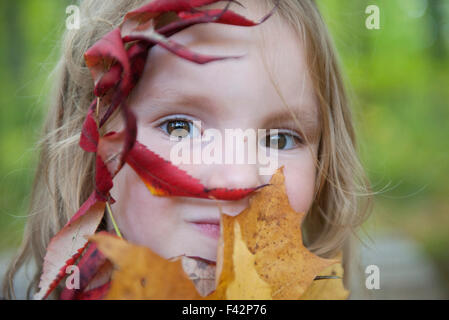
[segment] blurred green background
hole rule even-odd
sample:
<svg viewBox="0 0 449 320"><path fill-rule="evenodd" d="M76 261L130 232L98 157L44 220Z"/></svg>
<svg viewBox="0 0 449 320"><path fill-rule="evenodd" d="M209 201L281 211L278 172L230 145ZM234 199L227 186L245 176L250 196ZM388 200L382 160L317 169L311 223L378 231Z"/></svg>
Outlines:
<svg viewBox="0 0 449 320"><path fill-rule="evenodd" d="M413 238L439 268L441 277L449 288L449 185L447 181L449 177L449 0L317 0L341 56L347 77L353 88L354 106L362 158L377 194L373 216L364 227L368 233L385 229ZM59 41L65 27L66 7L74 2L65 0L24 0L16 1L2 0L0 4L1 19L0 66L0 224L0 250L17 246L21 238L37 154L33 147L40 130L46 108L48 90L50 86L49 75L58 56ZM380 8L380 30L367 30L365 8L373 3Z"/></svg>

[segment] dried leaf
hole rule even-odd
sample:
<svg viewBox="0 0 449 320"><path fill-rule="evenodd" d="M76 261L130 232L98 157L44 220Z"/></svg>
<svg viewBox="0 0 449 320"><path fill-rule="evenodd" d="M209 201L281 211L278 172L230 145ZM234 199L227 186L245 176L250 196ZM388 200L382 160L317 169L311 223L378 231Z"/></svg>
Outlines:
<svg viewBox="0 0 449 320"><path fill-rule="evenodd" d="M162 13L171 12L190 11L197 7L203 6L215 3L221 0L155 0L135 10L130 12L125 15L124 21L121 26L124 34L126 35L130 32L134 31L142 25L146 24L148 21L157 17Z"/></svg>
<svg viewBox="0 0 449 320"><path fill-rule="evenodd" d="M303 244L302 239L301 223L305 215L294 211L290 206L287 195L284 182L285 179L281 168L273 176L269 185L257 192L251 197L249 207L235 217L223 217L227 219L233 219L241 225L243 238L250 251L255 257L254 267L261 276L272 287L272 295L274 299L298 299L312 283L317 275L329 266L338 262L337 260L323 259L310 252Z"/></svg>
<svg viewBox="0 0 449 320"><path fill-rule="evenodd" d="M91 237L90 240L96 243L98 247L104 255L110 259L118 269L114 272L110 289L107 296L107 299L115 300L120 299L130 299L134 300L149 299L161 300L166 299L200 299L201 297L196 290L193 283L184 272L182 266L181 259L170 261L159 256L147 248L140 246L136 246L110 235L102 234L98 234Z"/></svg>
<svg viewBox="0 0 449 320"><path fill-rule="evenodd" d="M323 270L318 276L325 276L339 277L335 279L325 279L315 280L312 284L304 293L300 298L300 300L343 300L347 299L349 295L349 291L345 288L342 280L344 271L342 266L339 262Z"/></svg>
<svg viewBox="0 0 449 320"><path fill-rule="evenodd" d="M150 44L157 45L186 60L200 64L204 64L216 61L234 58L239 58L239 56L212 56L200 54L193 52L186 47L172 40L155 31L154 26L150 26L152 27L141 30L137 30L132 32L128 35L124 37L124 42L139 41L147 42Z"/></svg>
<svg viewBox="0 0 449 320"><path fill-rule="evenodd" d="M189 20L197 22L209 22L247 27L256 26L262 23L271 16L273 11L268 14L259 21L261 22L256 22L248 19L232 11L228 10L216 9L210 10L205 10L198 12L193 12L183 11L178 13L178 16L183 20ZM158 32L162 33L161 32L158 28Z"/></svg>
<svg viewBox="0 0 449 320"><path fill-rule="evenodd" d="M250 206L234 218L223 214L221 219L222 233L218 249L217 274L219 278L216 292L208 298L215 299L296 299L318 298L322 299L329 297L335 299L346 298L347 294L340 279L333 279L314 281L316 275L340 275L342 270L338 260L324 259L317 256L306 249L302 242L301 223L305 214L295 212L290 206L285 188L283 172L281 168L272 178L269 185L255 193L250 199ZM324 292L323 288L327 288L331 286L332 290ZM265 290L266 286L272 290Z"/></svg>
<svg viewBox="0 0 449 320"><path fill-rule="evenodd" d="M67 224L53 237L48 245L43 265L43 272L38 286L39 290L34 297L36 299L45 299L59 283L66 274L65 271L68 266L73 264L80 256L87 245L87 241L85 237L94 234L103 216L105 207L105 203L98 200L98 196L95 190L91 195Z"/></svg>
<svg viewBox="0 0 449 320"><path fill-rule="evenodd" d="M78 289L70 289L66 286L61 293L60 300L77 300L80 293L81 293L87 290L89 285L93 283L98 274L104 272L104 266L111 268L111 265L104 255L99 251L94 243L90 243L77 265L79 269L80 281Z"/></svg>
<svg viewBox="0 0 449 320"><path fill-rule="evenodd" d="M99 139L99 134L97 124L94 116L95 110L97 103L96 99L91 105L85 120L83 124L82 130L80 138L80 145L82 149L88 152L96 152Z"/></svg>
<svg viewBox="0 0 449 320"><path fill-rule="evenodd" d="M232 250L225 249L223 259L226 263L222 269L216 292L214 292L208 299L233 300L271 300L272 298L270 285L261 278L254 267L255 261L255 257L248 249L242 238L239 222L233 223L233 230L226 230L224 234L232 232L234 241L228 243L233 245Z"/></svg>
<svg viewBox="0 0 449 320"><path fill-rule="evenodd" d="M108 282L104 284L91 290L81 292L80 294L76 296L77 301L78 300L103 300L109 290L110 286L110 282Z"/></svg>
<svg viewBox="0 0 449 320"><path fill-rule="evenodd" d="M212 263L199 258L186 257L182 257L182 266L185 273L186 273L190 280L192 280L194 284L196 289L201 296L207 296L215 290L215 269L216 271L215 263Z"/></svg>
<svg viewBox="0 0 449 320"><path fill-rule="evenodd" d="M116 28L103 37L90 48L86 52L84 56L85 58L86 64L90 70L95 83L94 93L97 97L101 97L110 89L115 86L120 82L120 91L123 96L127 96L130 90L131 76L129 59L122 38L120 28Z"/></svg>

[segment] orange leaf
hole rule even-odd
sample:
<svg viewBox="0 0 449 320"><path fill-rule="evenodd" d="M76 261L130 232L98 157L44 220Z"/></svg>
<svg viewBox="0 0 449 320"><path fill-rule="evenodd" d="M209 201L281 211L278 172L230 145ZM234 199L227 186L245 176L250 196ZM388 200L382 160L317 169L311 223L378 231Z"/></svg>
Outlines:
<svg viewBox="0 0 449 320"><path fill-rule="evenodd" d="M232 233L233 242L228 241L224 251L224 267L221 273L217 289L208 299L245 300L271 300L272 298L270 285L261 278L254 267L255 261L255 257L248 249L242 238L239 222L232 223L233 230L228 229L224 232Z"/></svg>
<svg viewBox="0 0 449 320"><path fill-rule="evenodd" d="M323 259L310 252L303 244L301 228L301 224L305 214L296 212L290 207L284 182L285 178L281 167L273 176L268 187L263 188L250 199L250 206L234 219L241 225L243 238L247 244L249 249L255 256L254 267L264 280L269 283L272 288L273 299L298 299L312 283L317 275L329 266L339 262L335 260Z"/></svg>
<svg viewBox="0 0 449 320"><path fill-rule="evenodd" d="M91 241L95 242L100 250L107 258L111 260L118 269L113 273L111 286L106 299L112 300L125 299L135 300L152 299L158 300L173 299L200 299L201 297L197 292L192 281L187 276L184 272L181 263L181 258L174 261L164 259L145 247L133 245L124 240L119 239L113 236L105 234L97 234L89 238Z"/></svg>
<svg viewBox="0 0 449 320"><path fill-rule="evenodd" d="M218 266L223 265L215 298L250 299L242 288L240 296L231 288L246 286L252 286L253 291L257 291L255 287L263 284L254 280L252 284L247 280L252 278L254 270L260 275L261 279L271 287L271 298L276 299L299 299L313 282L316 276L324 272L327 267L336 264L338 260L323 259L310 252L303 244L302 239L301 224L304 217L304 213L297 213L290 207L284 183L285 179L281 168L273 176L269 185L256 192L250 199L250 206L237 216L233 217L222 215L222 230L225 242L220 244L223 252L217 257L223 257L223 261L216 262ZM249 254L242 254L242 249L236 253L236 247L240 246L240 231L244 242L247 246ZM245 263L241 260L246 259L244 268L240 267ZM342 279L331 279L337 282ZM261 296L256 299L267 299ZM235 247L230 247L233 242Z"/></svg>
<svg viewBox="0 0 449 320"><path fill-rule="evenodd" d="M340 263L331 266L323 270L320 276L333 276L341 278L339 279L322 279L314 281L301 297L300 300L342 300L347 299L349 295L349 291L344 288L343 281L341 280L343 277L343 269Z"/></svg>

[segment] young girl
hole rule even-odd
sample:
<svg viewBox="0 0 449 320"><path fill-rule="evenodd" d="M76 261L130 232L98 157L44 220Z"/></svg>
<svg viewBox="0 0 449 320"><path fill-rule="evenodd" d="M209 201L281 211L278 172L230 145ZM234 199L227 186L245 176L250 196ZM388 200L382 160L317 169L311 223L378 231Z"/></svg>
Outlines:
<svg viewBox="0 0 449 320"><path fill-rule="evenodd" d="M206 64L195 64L156 46L149 52L143 73L128 99L128 105L137 119L137 141L169 161L170 151L175 143L170 137L182 130L182 139L197 139L209 128L223 133L230 129L277 129L277 135L269 134L258 142L265 148L276 148L278 167L284 166L285 182L290 203L295 211L308 213L303 226L305 243L309 250L323 257L331 257L343 250L345 264L348 260L350 234L363 222L369 211L368 201L369 186L356 154L355 136L348 100L334 50L326 28L314 2L310 0L281 0L273 15L261 24L250 28L221 24L198 24L176 33L170 38L201 54L240 57ZM103 36L120 25L126 13L144 5L149 0L106 1L82 0L81 5L81 29L67 31L63 45L64 53L57 67L59 76L53 104L44 127L44 138L40 141L41 152L33 189L30 213L20 253L10 266L5 287L5 296L13 298L13 278L18 269L32 258L37 266L36 275L29 288L29 294L36 291L49 241L66 223L86 200L95 187L95 157L80 148L79 139L85 117L93 98L93 82L84 61L84 53ZM186 197L154 197L130 165L126 164L114 178L110 194L115 200L111 207L116 223L124 238L131 242L146 246L165 258L184 255L215 261L219 228L219 212L216 201ZM182 164L178 166L209 188L254 188L267 183L271 176L260 174L256 164ZM229 9L256 22L274 7L276 1L242 0L243 7L233 2ZM248 197L238 200L221 202L221 210L235 216L248 205ZM125 126L121 117L113 116L105 125L105 132L119 131ZM101 227L112 231L112 222L108 216ZM223 8L223 3L216 2L203 8Z"/></svg>

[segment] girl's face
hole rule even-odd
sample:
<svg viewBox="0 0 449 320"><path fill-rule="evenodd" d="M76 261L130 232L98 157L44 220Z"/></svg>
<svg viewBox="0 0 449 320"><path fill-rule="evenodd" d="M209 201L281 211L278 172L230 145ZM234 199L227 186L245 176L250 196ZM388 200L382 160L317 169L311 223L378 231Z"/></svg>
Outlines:
<svg viewBox="0 0 449 320"><path fill-rule="evenodd" d="M278 166L284 166L287 191L291 205L296 211L307 212L313 202L316 172L315 161L320 134L317 103L306 69L304 49L294 32L278 16L273 16L262 25L250 28L215 24L197 25L174 35L173 39L200 53L213 55L244 56L238 59L232 59L201 65L186 61L158 47L152 49L142 78L130 97L130 105L138 118L138 135L137 140L166 159L170 159L170 149L177 143L170 140L170 135L183 128L187 139L198 139L202 134L192 121L200 121L202 130L215 128L225 135L225 129L278 129L278 135L270 137L277 141ZM124 238L135 243L146 246L166 258L182 255L193 256L215 261L219 231L219 208L216 201L181 197L154 197L132 169L126 164L114 179L114 186L111 193L116 201L111 207ZM258 164L180 164L179 167L198 179L207 187L245 188L258 186L269 181L270 176L259 175ZM223 212L235 216L248 205L248 198L237 201L220 201ZM235 6L231 9L256 21L267 12L245 2L246 9ZM299 123L295 122L285 103L294 112ZM306 135L310 144L306 144L300 130ZM272 81L276 82L280 95Z"/></svg>

